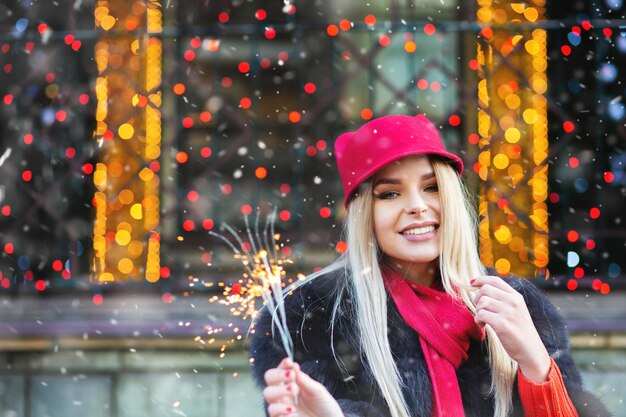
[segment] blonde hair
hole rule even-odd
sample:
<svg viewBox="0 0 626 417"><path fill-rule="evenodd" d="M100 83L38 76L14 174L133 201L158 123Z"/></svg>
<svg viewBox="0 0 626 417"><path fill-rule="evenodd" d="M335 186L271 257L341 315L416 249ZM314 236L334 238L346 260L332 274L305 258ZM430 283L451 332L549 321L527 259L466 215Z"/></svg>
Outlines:
<svg viewBox="0 0 626 417"><path fill-rule="evenodd" d="M349 248L346 255L322 270L308 277L306 281L341 268L350 268L338 282L337 297L333 308L331 328L334 327L343 292L349 288L354 300L354 314L356 319L362 356L364 356L393 417L410 417L410 412L402 392L403 382L392 354L387 332L387 320L380 319L387 316L387 296L379 264L379 253L374 232L372 187L371 180L362 184L356 196L351 200L346 221L346 240ZM439 268L442 285L447 293L462 300L473 313L476 309L472 294L475 290L468 284L472 278L486 273L479 259L476 240L477 220L471 199L459 176L449 164L440 160L430 158L437 181L441 203L440 245ZM486 331L492 377L491 392L494 397L494 417L506 417L511 411L513 386L518 364L510 358L493 330L488 325Z"/></svg>

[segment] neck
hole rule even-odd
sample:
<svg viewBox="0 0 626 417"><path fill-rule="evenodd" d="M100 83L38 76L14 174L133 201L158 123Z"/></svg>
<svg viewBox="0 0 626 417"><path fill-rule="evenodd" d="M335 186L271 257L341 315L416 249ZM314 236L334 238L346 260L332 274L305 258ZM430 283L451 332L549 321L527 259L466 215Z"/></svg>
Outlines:
<svg viewBox="0 0 626 417"><path fill-rule="evenodd" d="M384 259L384 262L406 280L428 287L432 286L438 275L438 268L436 260L430 263L410 264L401 263L388 259Z"/></svg>

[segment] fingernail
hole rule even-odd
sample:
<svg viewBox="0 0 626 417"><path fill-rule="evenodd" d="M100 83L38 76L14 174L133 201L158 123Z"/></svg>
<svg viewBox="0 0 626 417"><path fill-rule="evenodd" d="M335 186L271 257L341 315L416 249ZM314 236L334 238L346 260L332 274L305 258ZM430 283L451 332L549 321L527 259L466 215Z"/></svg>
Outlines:
<svg viewBox="0 0 626 417"><path fill-rule="evenodd" d="M290 377L291 373L291 371L287 371L285 374L285 377L288 378Z"/></svg>
<svg viewBox="0 0 626 417"><path fill-rule="evenodd" d="M286 410L287 414L288 413L294 412L293 411L292 407L287 407Z"/></svg>
<svg viewBox="0 0 626 417"><path fill-rule="evenodd" d="M287 385L286 390L291 392L292 391L292 387L291 385Z"/></svg>
<svg viewBox="0 0 626 417"><path fill-rule="evenodd" d="M470 280L470 285L473 285L476 280L477 279L474 279Z"/></svg>

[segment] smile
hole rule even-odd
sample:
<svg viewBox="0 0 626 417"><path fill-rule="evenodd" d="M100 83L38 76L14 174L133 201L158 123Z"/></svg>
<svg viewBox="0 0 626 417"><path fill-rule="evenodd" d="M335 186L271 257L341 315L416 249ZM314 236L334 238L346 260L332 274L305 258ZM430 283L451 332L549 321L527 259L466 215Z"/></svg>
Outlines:
<svg viewBox="0 0 626 417"><path fill-rule="evenodd" d="M401 234L406 235L420 235L425 234L431 232L435 230L435 227L436 226L433 225L429 226L421 227L417 228L409 229L401 233Z"/></svg>

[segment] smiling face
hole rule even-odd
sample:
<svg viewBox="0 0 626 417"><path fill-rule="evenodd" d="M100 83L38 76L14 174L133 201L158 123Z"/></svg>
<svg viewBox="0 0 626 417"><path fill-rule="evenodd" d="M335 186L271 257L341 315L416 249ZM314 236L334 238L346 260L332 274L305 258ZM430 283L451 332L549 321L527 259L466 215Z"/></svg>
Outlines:
<svg viewBox="0 0 626 417"><path fill-rule="evenodd" d="M374 231L379 248L383 252L386 263L397 271L407 279L425 285L431 285L437 270L437 260L439 256L439 233L441 205L437 182L431 163L427 156L417 155L404 158L390 163L375 175L373 181L373 209Z"/></svg>

